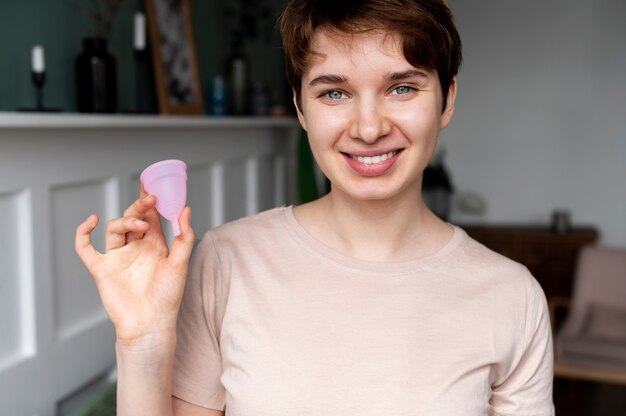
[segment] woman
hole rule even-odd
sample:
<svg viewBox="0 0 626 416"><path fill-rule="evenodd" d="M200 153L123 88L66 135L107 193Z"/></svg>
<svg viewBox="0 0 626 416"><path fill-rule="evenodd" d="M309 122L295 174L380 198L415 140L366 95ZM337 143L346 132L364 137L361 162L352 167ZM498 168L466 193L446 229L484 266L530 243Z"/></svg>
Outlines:
<svg viewBox="0 0 626 416"><path fill-rule="evenodd" d="M330 194L302 206L279 208L209 230L196 250L186 282L187 264L194 240L188 207L180 219L182 235L175 240L168 256L152 197L144 194L119 218L108 223L106 254L96 253L88 239L98 220L93 215L77 228L76 249L94 276L106 309L117 328L118 406L119 415L267 415L552 415L552 347L544 294L525 268L472 241L464 231L437 218L421 200L421 177L435 149L440 131L451 122L457 90L456 74L461 60L461 45L450 11L442 0L377 0L338 2L290 0L280 20L287 65L299 119L308 136L315 159L332 184Z"/></svg>

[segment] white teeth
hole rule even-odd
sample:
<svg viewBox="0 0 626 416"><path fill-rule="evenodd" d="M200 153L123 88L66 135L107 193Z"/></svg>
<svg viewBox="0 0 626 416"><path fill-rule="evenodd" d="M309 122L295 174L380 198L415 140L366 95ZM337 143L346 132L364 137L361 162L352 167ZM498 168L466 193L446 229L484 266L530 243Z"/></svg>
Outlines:
<svg viewBox="0 0 626 416"><path fill-rule="evenodd" d="M377 164L382 162L392 157L396 154L397 154L397 151L392 151L385 154L375 156L371 157L353 156L351 155L352 158L359 161L360 162L368 165L373 164Z"/></svg>

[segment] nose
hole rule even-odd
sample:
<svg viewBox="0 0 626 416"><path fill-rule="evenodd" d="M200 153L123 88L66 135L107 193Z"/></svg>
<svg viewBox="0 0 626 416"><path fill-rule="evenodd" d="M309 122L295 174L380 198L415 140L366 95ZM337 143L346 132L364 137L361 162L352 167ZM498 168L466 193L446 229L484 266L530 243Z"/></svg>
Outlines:
<svg viewBox="0 0 626 416"><path fill-rule="evenodd" d="M354 138L361 140L369 144L374 143L380 138L388 135L391 131L391 124L384 107L382 103L375 99L364 98L358 100L355 104L353 110L354 111L353 118L350 128L350 135Z"/></svg>

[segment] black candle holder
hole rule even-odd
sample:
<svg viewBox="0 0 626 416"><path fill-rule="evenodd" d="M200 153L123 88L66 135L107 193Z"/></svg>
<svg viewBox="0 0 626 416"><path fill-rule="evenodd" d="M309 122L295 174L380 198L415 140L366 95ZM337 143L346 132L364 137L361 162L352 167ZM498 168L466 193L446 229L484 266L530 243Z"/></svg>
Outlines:
<svg viewBox="0 0 626 416"><path fill-rule="evenodd" d="M36 111L44 111L45 106L44 105L43 92L43 88L45 84L46 80L46 76L45 72L32 72L32 81L36 88L37 95L36 104Z"/></svg>
<svg viewBox="0 0 626 416"><path fill-rule="evenodd" d="M33 70L31 77L33 83L36 89L36 104L35 108L20 108L19 111L28 112L57 112L61 109L53 108L46 108L44 103L44 99L43 90L46 83L46 72L34 72Z"/></svg>

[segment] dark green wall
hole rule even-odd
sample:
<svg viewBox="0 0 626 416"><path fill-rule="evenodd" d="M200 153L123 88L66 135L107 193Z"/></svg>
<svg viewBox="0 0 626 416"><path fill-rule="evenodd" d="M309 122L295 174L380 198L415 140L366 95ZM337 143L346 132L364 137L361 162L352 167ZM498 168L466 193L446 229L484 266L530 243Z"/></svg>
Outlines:
<svg viewBox="0 0 626 416"><path fill-rule="evenodd" d="M35 103L35 93L30 74L30 52L33 45L42 44L45 50L47 81L44 92L46 106L60 108L64 111L75 111L74 60L82 47L82 39L92 33L90 22L69 6L67 0L0 0L0 111L13 111L22 107L33 107ZM201 76L205 86L210 85L211 78L222 71L224 58L229 49L228 32L225 26L222 8L227 0L191 0L192 11ZM110 41L109 49L116 58L118 70L118 111L133 110L135 104L134 71L132 49L133 15L144 3L139 0L127 0L124 8L117 17ZM283 96L285 91L279 38L275 32L270 42L255 41L250 46L252 62L252 80L264 81L276 89L278 96ZM89 4L91 0L72 0L76 4ZM277 13L284 1L275 0Z"/></svg>

